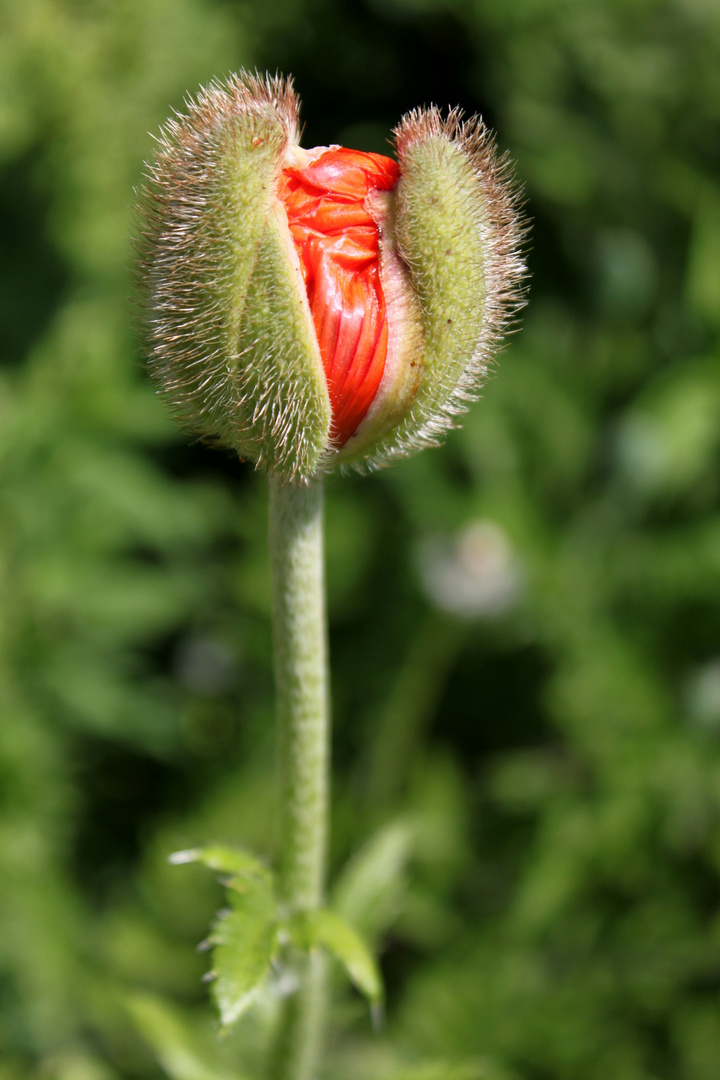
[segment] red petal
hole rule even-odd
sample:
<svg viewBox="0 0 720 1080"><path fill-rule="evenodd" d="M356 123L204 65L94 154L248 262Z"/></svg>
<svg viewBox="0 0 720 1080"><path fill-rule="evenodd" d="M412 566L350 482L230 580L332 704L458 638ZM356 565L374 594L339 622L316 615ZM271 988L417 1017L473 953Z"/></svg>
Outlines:
<svg viewBox="0 0 720 1080"><path fill-rule="evenodd" d="M379 230L365 207L365 200L373 190L391 190L398 178L398 165L388 157L333 147L303 168L290 167L282 171L278 192L287 212L290 229L299 255L326 376L333 414L332 437L339 448L354 434L375 398L384 370L387 351L386 306L379 275Z"/></svg>

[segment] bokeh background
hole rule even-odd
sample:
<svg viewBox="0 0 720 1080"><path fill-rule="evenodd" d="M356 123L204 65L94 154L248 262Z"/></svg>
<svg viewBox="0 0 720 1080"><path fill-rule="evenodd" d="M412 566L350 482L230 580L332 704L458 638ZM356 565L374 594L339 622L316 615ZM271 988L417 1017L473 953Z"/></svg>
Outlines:
<svg viewBox="0 0 720 1080"><path fill-rule="evenodd" d="M378 945L388 986L387 1026L374 1035L361 1000L338 985L325 1078L337 1080L718 1080L720 1055L720 5L714 0L7 0L0 1L0 846L0 1080L219 1080L258 1075L272 1001L218 1042L201 978L208 960L194 951L223 896L208 871L166 864L172 850L215 839L273 852L273 737L265 483L248 467L182 437L150 390L133 337L129 272L133 193L161 121L203 82L243 66L292 72L304 104L305 146L332 142L381 151L403 110L431 101L481 112L517 163L531 223L529 306L480 402L442 448L367 479L333 479L326 491L336 773L331 867L336 902Z"/></svg>

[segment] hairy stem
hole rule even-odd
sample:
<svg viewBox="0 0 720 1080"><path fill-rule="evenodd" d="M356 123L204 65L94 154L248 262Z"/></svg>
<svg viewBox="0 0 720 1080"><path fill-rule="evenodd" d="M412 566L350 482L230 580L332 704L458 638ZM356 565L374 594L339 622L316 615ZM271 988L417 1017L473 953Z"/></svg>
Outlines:
<svg viewBox="0 0 720 1080"><path fill-rule="evenodd" d="M279 900L288 913L316 909L323 905L328 815L329 726L326 611L325 606L321 484L285 485L270 479L270 546L273 582L274 643L277 708L280 799L280 842L278 876ZM316 1070L322 1032L324 1005L324 966L321 956L297 957L298 988L285 1002L271 1068L272 1080L312 1080Z"/></svg>

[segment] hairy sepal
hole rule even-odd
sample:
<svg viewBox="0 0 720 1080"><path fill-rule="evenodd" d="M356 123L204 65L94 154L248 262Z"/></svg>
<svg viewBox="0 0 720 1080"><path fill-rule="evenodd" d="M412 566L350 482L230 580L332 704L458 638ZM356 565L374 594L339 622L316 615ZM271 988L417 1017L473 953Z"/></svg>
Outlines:
<svg viewBox="0 0 720 1080"><path fill-rule="evenodd" d="M188 428L289 479L306 478L314 472L329 435L330 406L318 349L287 226L278 210L274 189L285 152L297 142L297 103L289 82L239 75L223 85L212 85L163 131L155 163L143 188L144 226L139 246L145 334L152 376L176 415Z"/></svg>
<svg viewBox="0 0 720 1080"><path fill-rule="evenodd" d="M522 286L525 270L519 251L522 234L514 190L506 175L507 163L497 157L491 136L479 117L464 121L457 110L444 119L437 109L409 113L394 132L401 178L393 194L394 213L388 218L389 244L397 254L407 275L407 288L415 298L411 310L420 310L421 334L412 331L417 354L413 359L422 372L415 394L401 402L392 424L364 449L365 461L357 462L360 469L381 466L438 442L478 393L485 380L491 358L507 325L522 303Z"/></svg>
<svg viewBox="0 0 720 1080"><path fill-rule="evenodd" d="M315 471L329 438L331 418L330 401L311 316L284 212L278 206L272 214L260 244L253 274L249 285L244 316L238 340L238 360L235 377L239 400L246 415L246 453L260 465L289 479L308 479Z"/></svg>

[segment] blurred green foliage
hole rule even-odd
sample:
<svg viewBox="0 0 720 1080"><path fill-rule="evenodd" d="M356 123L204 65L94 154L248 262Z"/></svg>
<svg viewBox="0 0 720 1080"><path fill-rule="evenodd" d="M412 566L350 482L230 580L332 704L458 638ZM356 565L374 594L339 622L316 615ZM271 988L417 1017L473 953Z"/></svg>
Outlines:
<svg viewBox="0 0 720 1080"><path fill-rule="evenodd" d="M445 446L369 479L335 479L328 486L328 546L336 765L332 863L336 907L379 945L389 996L385 1031L373 1033L360 998L338 982L326 1080L716 1080L720 1067L720 10L713 0L243 0L0 0L0 287L0 1080L217 1080L258 1075L274 1004L269 997L222 1042L214 1038L198 944L223 897L202 868L168 866L171 850L221 840L272 853L274 783L266 497L261 477L176 433L148 386L132 339L128 240L134 189L160 122L204 81L244 65L294 72L304 104L305 145L337 141L380 151L402 111L430 100L482 111L516 161L532 221L530 305L480 403Z"/></svg>

